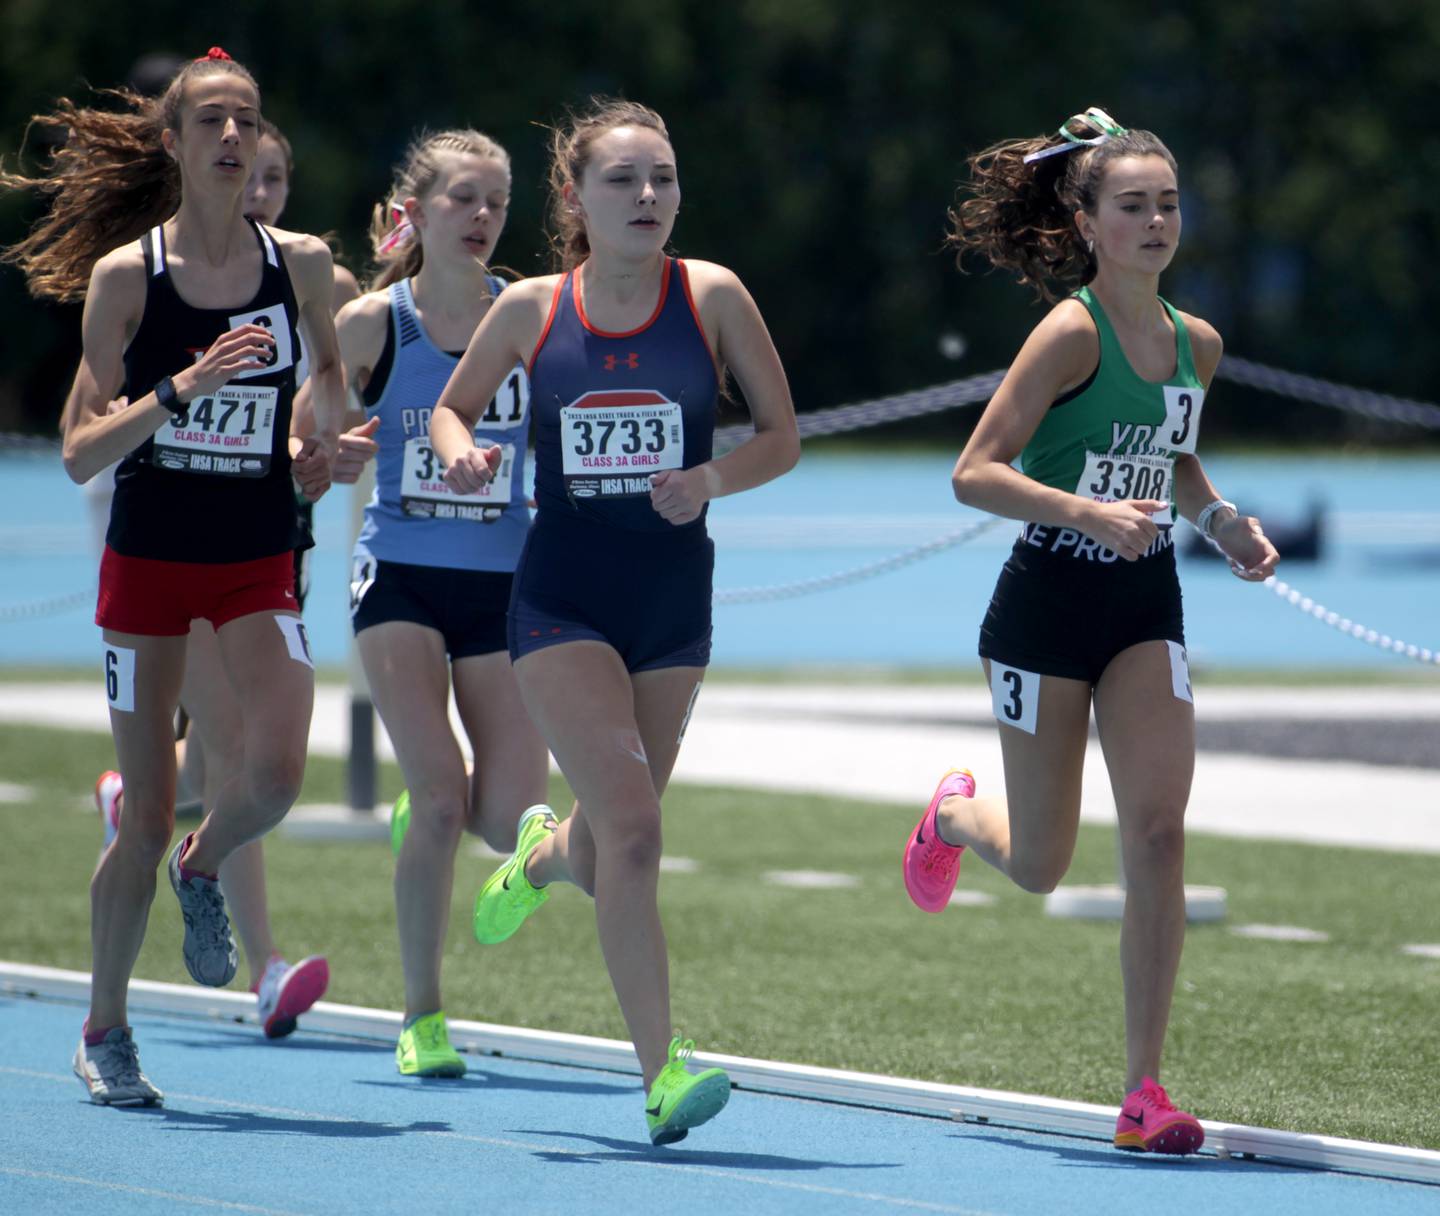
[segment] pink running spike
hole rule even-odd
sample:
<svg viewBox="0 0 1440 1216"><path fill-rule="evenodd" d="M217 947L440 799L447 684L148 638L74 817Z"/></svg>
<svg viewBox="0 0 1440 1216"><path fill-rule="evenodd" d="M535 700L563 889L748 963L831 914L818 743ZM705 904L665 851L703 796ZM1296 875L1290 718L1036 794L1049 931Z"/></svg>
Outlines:
<svg viewBox="0 0 1440 1216"><path fill-rule="evenodd" d="M1196 1153L1204 1143L1204 1129L1193 1115L1175 1108L1164 1088L1147 1075L1139 1088L1127 1094L1118 1116L1114 1141L1115 1147L1127 1150L1176 1155Z"/></svg>
<svg viewBox="0 0 1440 1216"><path fill-rule="evenodd" d="M100 775L96 783L94 793L96 805L101 817L104 830L104 847L108 847L115 837L118 831L120 812L119 802L123 794L123 781L120 774L112 770L107 770Z"/></svg>
<svg viewBox="0 0 1440 1216"><path fill-rule="evenodd" d="M973 798L975 791L974 778L968 770L951 769L942 777L921 819L912 833L904 851L903 871L906 888L913 902L924 911L938 914L947 906L956 883L963 846L951 846L941 840L936 825L937 809L946 797L955 796Z"/></svg>

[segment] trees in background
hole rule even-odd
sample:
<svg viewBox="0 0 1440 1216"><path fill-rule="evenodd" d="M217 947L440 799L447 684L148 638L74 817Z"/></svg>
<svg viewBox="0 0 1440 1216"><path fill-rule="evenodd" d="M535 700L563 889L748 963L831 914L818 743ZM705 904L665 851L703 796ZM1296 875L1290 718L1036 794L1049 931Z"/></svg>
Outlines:
<svg viewBox="0 0 1440 1216"><path fill-rule="evenodd" d="M1440 232L1440 129L1432 121L1440 7L1423 0L1277 5L1221 0L1173 13L1104 0L1085 5L851 0L552 0L547 4L326 0L225 12L164 0L66 12L35 0L9 0L0 10L0 147L11 164L28 115L61 94L122 82L145 52L199 53L219 42L257 72L269 114L291 135L299 163L286 222L339 235L344 258L364 272L364 223L414 129L469 122L501 139L514 156L515 191L504 261L521 274L547 269L541 218L545 123L591 92L621 93L656 106L672 126L685 191L677 248L736 266L766 312L804 410L1003 366L1036 316L1024 292L991 276L959 276L941 247L945 216L968 154L1001 137L1044 132L1091 103L1163 136L1180 160L1187 237L1164 291L1176 303L1215 320L1232 352L1316 375L1425 399L1440 397L1440 348L1424 326L1440 312L1440 280L1431 267ZM0 272L0 430L53 429L77 350L78 311L33 305L14 271ZM1209 433L1292 440L1390 436L1328 413L1227 388L1206 420ZM13 240L36 213L34 200L0 199L0 239ZM916 433L955 437L956 420L942 417Z"/></svg>

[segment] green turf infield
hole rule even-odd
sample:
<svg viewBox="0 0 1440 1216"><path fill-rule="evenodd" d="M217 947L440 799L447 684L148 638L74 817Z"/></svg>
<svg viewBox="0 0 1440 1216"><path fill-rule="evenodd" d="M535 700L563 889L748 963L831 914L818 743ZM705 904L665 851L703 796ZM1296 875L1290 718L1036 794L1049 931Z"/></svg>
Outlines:
<svg viewBox="0 0 1440 1216"><path fill-rule="evenodd" d="M1049 919L1038 897L1026 895L971 858L964 863L962 886L995 896L995 903L928 916L910 906L899 877L900 850L920 808L677 786L666 797L666 855L695 861L696 871L662 876L661 904L670 945L676 1023L707 1050L1114 1104L1124 1075L1117 925ZM1183 962L1163 1080L1180 1105L1208 1118L1440 1149L1432 1085L1440 1074L1440 961L1402 955L1403 943L1440 943L1440 858L1196 837L1189 840L1188 879L1227 888L1230 916L1224 925L1191 927ZM89 967L87 883L101 839L90 793L97 772L113 763L109 737L9 726L0 729L0 780L33 789L29 799L0 805L0 959L83 970ZM563 888L510 943L482 948L469 935L469 903L496 861L476 855L467 836L459 864L445 972L446 1008L454 1017L626 1038L600 959L589 901ZM270 898L277 941L290 958L322 951L332 962L332 1000L398 1010L402 1001L387 845L298 842L280 835L267 840ZM185 983L177 909L162 880L136 976ZM1086 826L1070 880L1087 883L1114 879L1113 833ZM313 758L302 801L340 802L344 777L339 761ZM1331 935L1326 944L1243 939L1228 930L1248 922L1299 926ZM764 882L772 869L852 874L856 888L800 890ZM399 792L398 770L387 765L381 783L387 797ZM1352 788L1357 814L1384 814Z"/></svg>

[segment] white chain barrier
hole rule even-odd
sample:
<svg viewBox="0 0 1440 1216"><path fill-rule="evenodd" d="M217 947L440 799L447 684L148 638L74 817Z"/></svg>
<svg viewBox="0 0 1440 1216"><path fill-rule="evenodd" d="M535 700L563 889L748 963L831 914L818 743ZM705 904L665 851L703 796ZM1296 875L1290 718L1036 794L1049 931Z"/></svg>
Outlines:
<svg viewBox="0 0 1440 1216"><path fill-rule="evenodd" d="M4 622L57 615L96 602L97 588L93 586L84 590L46 598L0 605L0 622Z"/></svg>
<svg viewBox="0 0 1440 1216"><path fill-rule="evenodd" d="M1363 416L1440 431L1440 406L1338 384L1270 367L1227 354L1223 356L1217 371L1218 377L1235 383L1299 400L1325 405Z"/></svg>
<svg viewBox="0 0 1440 1216"><path fill-rule="evenodd" d="M1368 644L1423 663L1440 665L1440 655L1428 648L1424 648L1369 628L1319 604L1285 582L1271 576L1262 583L1280 598L1325 624Z"/></svg>
<svg viewBox="0 0 1440 1216"><path fill-rule="evenodd" d="M764 602L791 598L833 589L887 573L961 545L1003 522L1001 517L989 517L888 557L841 572L774 585L717 591L714 595L715 604L734 604Z"/></svg>
<svg viewBox="0 0 1440 1216"><path fill-rule="evenodd" d="M1386 421L1440 431L1440 406L1339 384L1278 369L1226 354L1217 369L1217 377L1245 386ZM801 439L844 433L989 401L1006 374L1002 369L916 390L803 414L796 420ZM877 561L832 574L769 586L722 590L715 593L716 604L756 603L787 599L837 588L875 577L964 544L1000 522L997 518L977 522ZM1318 620L1371 645L1422 662L1440 664L1440 654L1371 629L1318 604L1289 585L1272 577L1265 582L1277 595ZM52 615L77 608L95 596L94 588L61 596L0 606L0 622ZM53 438L0 433L0 451L53 452L61 445ZM714 449L718 455L742 443L753 431L749 424L716 428Z"/></svg>

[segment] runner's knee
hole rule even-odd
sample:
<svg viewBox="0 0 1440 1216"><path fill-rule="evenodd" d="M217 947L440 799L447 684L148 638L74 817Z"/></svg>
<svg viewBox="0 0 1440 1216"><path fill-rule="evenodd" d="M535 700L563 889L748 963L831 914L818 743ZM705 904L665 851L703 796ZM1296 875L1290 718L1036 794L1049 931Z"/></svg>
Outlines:
<svg viewBox="0 0 1440 1216"><path fill-rule="evenodd" d="M591 824L595 833L597 858L604 858L628 872L640 874L657 872L662 849L662 839L659 806L655 806L613 817L602 829L598 822Z"/></svg>
<svg viewBox="0 0 1440 1216"><path fill-rule="evenodd" d="M304 777L304 756L279 756L251 764L245 774L252 804L261 809L282 814L290 808L298 797Z"/></svg>
<svg viewBox="0 0 1440 1216"><path fill-rule="evenodd" d="M1184 851L1183 812L1159 811L1144 816L1143 823L1121 831L1127 872L1167 870L1183 865Z"/></svg>

